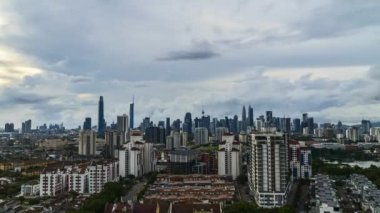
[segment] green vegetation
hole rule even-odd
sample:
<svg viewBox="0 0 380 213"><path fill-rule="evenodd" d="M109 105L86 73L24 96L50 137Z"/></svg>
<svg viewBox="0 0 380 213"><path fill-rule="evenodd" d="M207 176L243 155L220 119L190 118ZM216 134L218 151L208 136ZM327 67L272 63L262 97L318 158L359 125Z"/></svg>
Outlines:
<svg viewBox="0 0 380 213"><path fill-rule="evenodd" d="M94 212L99 213L104 212L104 210L106 203L114 202L118 202L122 196L126 194L126 193L132 186L132 182L123 180L122 180L118 182L112 182L106 183L102 192L101 193L92 195L84 204L80 210L76 211L71 211L71 213L92 213Z"/></svg>
<svg viewBox="0 0 380 213"><path fill-rule="evenodd" d="M10 184L2 186L0 186L0 199L3 199L8 197L12 197L20 193L21 185L28 182L29 181L38 179L38 176L25 176L18 172L6 171L0 171L0 177L3 177L10 178L13 182Z"/></svg>
<svg viewBox="0 0 380 213"><path fill-rule="evenodd" d="M347 177L355 173L364 175L375 184L379 187L380 187L380 168L375 166L371 166L370 168L364 169L357 166L353 167L347 166L349 165L329 164L325 163L321 160L319 159L315 159L317 160L313 160L313 172L314 174L321 173L334 176L343 176Z"/></svg>
<svg viewBox="0 0 380 213"><path fill-rule="evenodd" d="M254 203L242 202L238 202L226 207L223 212L228 213L273 213L291 213L296 212L294 208L290 206L285 206L281 208L270 209L266 209L260 208L256 205Z"/></svg>
<svg viewBox="0 0 380 213"><path fill-rule="evenodd" d="M339 149L335 150L329 149L323 148L325 149L312 149L312 154L313 158L318 159L316 158L321 158L325 159L329 161L340 161L338 162L345 161L352 161L356 160L359 161L376 160L376 157L373 156L365 153L361 150L345 150Z"/></svg>
<svg viewBox="0 0 380 213"><path fill-rule="evenodd" d="M148 181L146 185L144 187L142 191L140 191L137 197L137 200L141 200L146 192L147 188L148 190L149 185L153 184L156 180L158 174L157 172L153 172L149 174L148 175Z"/></svg>

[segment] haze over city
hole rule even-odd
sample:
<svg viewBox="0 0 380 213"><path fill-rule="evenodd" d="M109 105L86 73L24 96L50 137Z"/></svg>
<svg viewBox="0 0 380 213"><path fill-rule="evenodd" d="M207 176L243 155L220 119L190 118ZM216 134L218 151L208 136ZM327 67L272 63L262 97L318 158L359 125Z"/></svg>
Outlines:
<svg viewBox="0 0 380 213"><path fill-rule="evenodd" d="M378 1L345 1L341 0L301 1L150 1L86 0L73 2L40 0L36 1L0 1L0 116L3 122L13 121L18 127L25 119L32 119L37 124L63 122L66 126L75 127L82 124L84 117L95 116L97 112L97 102L100 95L105 97L105 119L111 123L117 114L127 113L130 101L135 97L135 121L140 122L145 115L156 121L169 117L182 119L186 111L201 115L202 105L207 113L216 117L231 116L241 113L241 106L251 104L257 116L271 109L279 116L299 117L303 111L312 114L318 122L331 122L358 123L363 119L380 120L379 85L380 78L379 59L380 5Z"/></svg>

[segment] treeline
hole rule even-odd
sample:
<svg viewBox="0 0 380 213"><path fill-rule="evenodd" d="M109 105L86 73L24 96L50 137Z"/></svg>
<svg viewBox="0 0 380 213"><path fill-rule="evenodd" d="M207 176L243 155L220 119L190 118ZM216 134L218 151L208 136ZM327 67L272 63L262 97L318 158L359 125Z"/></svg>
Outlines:
<svg viewBox="0 0 380 213"><path fill-rule="evenodd" d="M374 160L378 159L374 156L369 154L364 153L363 150L359 149L355 150L351 150L335 149L337 150L322 148L324 149L312 149L312 153L313 159L321 158L325 159L329 161L355 161L353 160L362 161L367 161Z"/></svg>
<svg viewBox="0 0 380 213"><path fill-rule="evenodd" d="M380 168L373 165L369 168L364 169L357 166L353 167L351 167L347 165L331 164L325 163L321 160L319 159L315 159L317 160L313 160L312 164L313 168L313 173L315 174L320 173L335 176L342 176L349 177L350 175L355 173L364 175L376 185L380 188Z"/></svg>

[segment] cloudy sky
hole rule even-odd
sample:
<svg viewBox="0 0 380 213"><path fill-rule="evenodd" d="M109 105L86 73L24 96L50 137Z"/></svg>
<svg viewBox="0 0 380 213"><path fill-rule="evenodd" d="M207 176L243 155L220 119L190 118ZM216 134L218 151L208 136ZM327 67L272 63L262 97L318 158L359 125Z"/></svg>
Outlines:
<svg viewBox="0 0 380 213"><path fill-rule="evenodd" d="M277 116L299 116L303 112L309 112L318 122L341 121L354 123L363 119L380 120L380 1L376 0L263 1L259 0L192 0L82 0L78 1L52 0L27 1L23 0L0 0L0 126L7 122L15 122L17 128L23 120L33 119L33 126L45 123L63 123L70 127L80 126L87 115L97 120L97 103L100 95L104 96L107 123L111 123L118 114L128 113L129 104L134 94L136 108L135 123L139 123L144 116L150 116L155 120L161 120L168 116L183 119L185 112L190 111L195 116L199 115L203 106L212 117L241 115L242 104L252 104L256 116L267 110L273 110Z"/></svg>

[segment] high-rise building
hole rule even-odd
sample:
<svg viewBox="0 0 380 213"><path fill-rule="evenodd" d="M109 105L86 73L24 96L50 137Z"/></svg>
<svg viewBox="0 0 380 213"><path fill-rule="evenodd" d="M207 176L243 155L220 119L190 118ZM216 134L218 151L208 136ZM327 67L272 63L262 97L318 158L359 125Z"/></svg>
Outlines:
<svg viewBox="0 0 380 213"><path fill-rule="evenodd" d="M271 126L273 123L273 112L271 111L266 111L266 121L269 126Z"/></svg>
<svg viewBox="0 0 380 213"><path fill-rule="evenodd" d="M369 134L369 131L371 127L371 122L368 120L362 120L361 125L362 134Z"/></svg>
<svg viewBox="0 0 380 213"><path fill-rule="evenodd" d="M356 142L360 141L359 140L359 131L357 127L351 127L347 129L346 132L346 138L351 141Z"/></svg>
<svg viewBox="0 0 380 213"><path fill-rule="evenodd" d="M170 117L167 117L166 120L166 127L165 132L166 130L166 136L170 135L171 129Z"/></svg>
<svg viewBox="0 0 380 213"><path fill-rule="evenodd" d="M196 145L197 144L207 144L209 143L208 132L207 128L203 127L199 127L195 129L194 137Z"/></svg>
<svg viewBox="0 0 380 213"><path fill-rule="evenodd" d="M129 113L130 119L130 123L129 127L132 129L134 129L134 97L133 100L131 104L130 105L130 109Z"/></svg>
<svg viewBox="0 0 380 213"><path fill-rule="evenodd" d="M292 180L299 179L299 178L306 179L310 178L312 175L312 167L311 156L311 152L310 148L306 147L304 143L301 143L297 141L293 141L295 142L289 142L289 161L291 173Z"/></svg>
<svg viewBox="0 0 380 213"><path fill-rule="evenodd" d="M241 162L241 147L240 143L234 140L234 135L232 134L225 134L222 138L223 143L219 144L218 155L218 175L226 175L231 176L235 181L240 174L241 170L241 168L240 170Z"/></svg>
<svg viewBox="0 0 380 213"><path fill-rule="evenodd" d="M22 123L22 133L31 133L31 130L32 122L30 119Z"/></svg>
<svg viewBox="0 0 380 213"><path fill-rule="evenodd" d="M98 107L98 136L104 138L104 136L106 128L106 123L104 117L104 105L103 96L100 96Z"/></svg>
<svg viewBox="0 0 380 213"><path fill-rule="evenodd" d="M128 132L128 124L129 126L128 121L128 116L126 114L122 114L124 115L117 116L117 130L121 132Z"/></svg>
<svg viewBox="0 0 380 213"><path fill-rule="evenodd" d="M188 112L185 114L183 126L183 131L186 132L190 134L192 134L192 117L190 112Z"/></svg>
<svg viewBox="0 0 380 213"><path fill-rule="evenodd" d="M217 127L216 129L215 138L220 144L222 141L223 136L227 133L228 133L228 129L225 127Z"/></svg>
<svg viewBox="0 0 380 213"><path fill-rule="evenodd" d="M121 149L123 145L126 141L124 132L116 130L107 130L105 134L106 150L106 157L111 158L118 158L119 156L119 149Z"/></svg>
<svg viewBox="0 0 380 213"><path fill-rule="evenodd" d="M242 111L242 130L245 131L247 130L247 118L245 105L244 104Z"/></svg>
<svg viewBox="0 0 380 213"><path fill-rule="evenodd" d="M96 132L92 130L83 130L80 132L79 139L79 149L78 154L81 155L87 155L85 156L95 155L96 153Z"/></svg>
<svg viewBox="0 0 380 213"><path fill-rule="evenodd" d="M294 120L293 118L293 130L294 134L300 134L301 132L301 120L299 118L295 118Z"/></svg>
<svg viewBox="0 0 380 213"><path fill-rule="evenodd" d="M86 117L83 125L83 130L91 130L92 126L91 118L90 117Z"/></svg>
<svg viewBox="0 0 380 213"><path fill-rule="evenodd" d="M314 122L314 118L313 117L309 117L307 121L307 125L309 132L310 135L313 135L314 133L315 126Z"/></svg>
<svg viewBox="0 0 380 213"><path fill-rule="evenodd" d="M6 122L4 131L7 132L14 132L14 124L12 123L7 123Z"/></svg>
<svg viewBox="0 0 380 213"><path fill-rule="evenodd" d="M280 207L286 204L289 189L288 172L288 150L287 137L282 133L255 133L250 135L249 142L250 149L249 154L248 177L250 189L259 207L270 208Z"/></svg>
<svg viewBox="0 0 380 213"><path fill-rule="evenodd" d="M254 116L253 107L252 109L251 105L249 105L248 110L248 126L249 126L253 127L254 125Z"/></svg>

